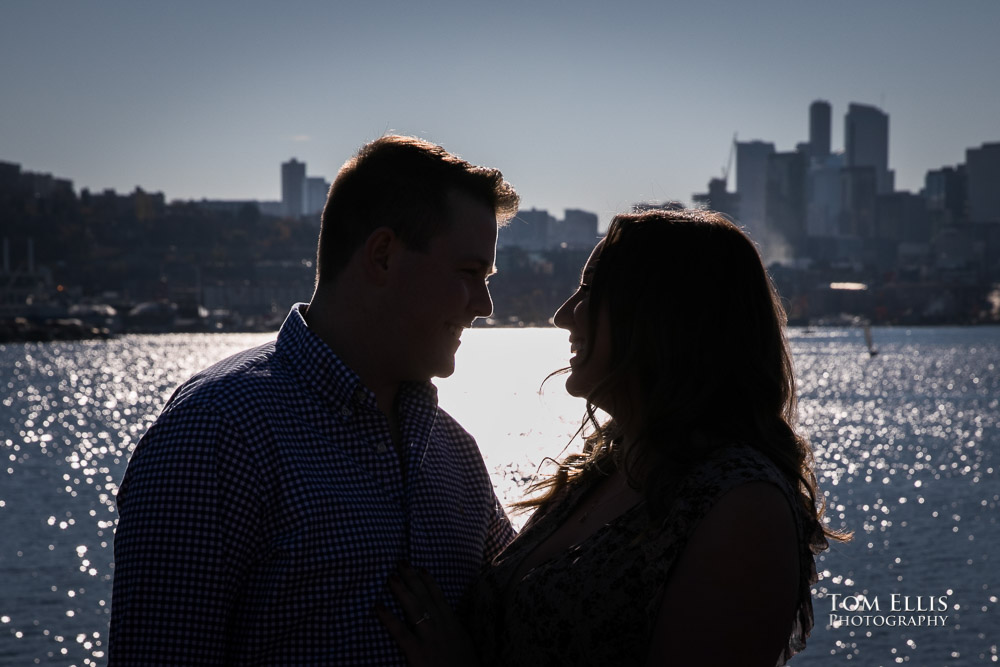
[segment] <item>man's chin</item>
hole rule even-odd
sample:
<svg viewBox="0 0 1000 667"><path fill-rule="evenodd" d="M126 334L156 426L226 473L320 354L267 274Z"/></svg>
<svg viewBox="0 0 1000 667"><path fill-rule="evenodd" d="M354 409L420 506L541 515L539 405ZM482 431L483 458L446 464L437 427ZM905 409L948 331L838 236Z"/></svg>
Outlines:
<svg viewBox="0 0 1000 667"><path fill-rule="evenodd" d="M443 367L439 369L432 374L432 377L444 379L449 377L454 374L455 370L455 366L453 362L449 367Z"/></svg>

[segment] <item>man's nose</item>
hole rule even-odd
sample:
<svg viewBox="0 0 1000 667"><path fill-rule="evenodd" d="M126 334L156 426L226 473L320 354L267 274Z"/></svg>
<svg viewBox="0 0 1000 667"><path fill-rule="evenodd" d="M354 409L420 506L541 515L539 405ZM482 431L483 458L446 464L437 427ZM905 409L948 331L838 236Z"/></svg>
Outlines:
<svg viewBox="0 0 1000 667"><path fill-rule="evenodd" d="M472 297L471 307L475 317L490 317L493 313L493 302L487 285L484 282L481 287L476 289Z"/></svg>

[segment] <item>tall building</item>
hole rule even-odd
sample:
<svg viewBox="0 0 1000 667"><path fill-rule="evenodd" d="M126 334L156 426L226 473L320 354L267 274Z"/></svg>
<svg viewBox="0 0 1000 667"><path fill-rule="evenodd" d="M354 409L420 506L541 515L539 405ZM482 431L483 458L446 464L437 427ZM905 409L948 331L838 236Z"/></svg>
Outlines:
<svg viewBox="0 0 1000 667"><path fill-rule="evenodd" d="M819 158L812 157L806 176L806 203L807 211L806 232L808 236L819 237L835 237L840 235L839 225L841 205L841 177L840 172L843 165L843 155L838 153Z"/></svg>
<svg viewBox="0 0 1000 667"><path fill-rule="evenodd" d="M931 235L930 216L925 198L912 192L899 191L881 195L876 198L875 237L895 242L926 243L930 241Z"/></svg>
<svg viewBox="0 0 1000 667"><path fill-rule="evenodd" d="M947 226L966 220L967 182L965 165L961 164L954 167L943 167L938 170L931 170L926 173L923 194L927 202L927 206L936 227Z"/></svg>
<svg viewBox="0 0 1000 667"><path fill-rule="evenodd" d="M805 238L806 208L806 187L807 157L802 151L774 153L768 156L765 173L766 183L766 227L765 236L761 240L761 245L769 259L797 257L800 253Z"/></svg>
<svg viewBox="0 0 1000 667"><path fill-rule="evenodd" d="M863 238L872 238L874 234L877 191L877 172L873 166L849 166L841 169L841 200L840 231L843 236Z"/></svg>
<svg viewBox="0 0 1000 667"><path fill-rule="evenodd" d="M550 239L552 245L568 249L581 250L590 250L598 241L598 216L592 212L574 209L566 209L563 220L558 222L555 226L559 238Z"/></svg>
<svg viewBox="0 0 1000 667"><path fill-rule="evenodd" d="M547 249L551 233L549 229L556 224L556 219L546 211L532 208L528 210L520 210L508 224L499 230L498 237L498 248L511 247L519 247L528 251L539 251Z"/></svg>
<svg viewBox="0 0 1000 667"><path fill-rule="evenodd" d="M737 142L736 159L736 189L739 199L739 221L755 240L760 240L765 228L766 212L766 178L768 157L776 151L773 143L760 141Z"/></svg>
<svg viewBox="0 0 1000 667"><path fill-rule="evenodd" d="M846 162L847 168L864 167L873 167L875 171L877 194L893 192L894 187L894 175L888 168L889 128L889 116L874 106L851 103L845 118L845 131L844 135Z"/></svg>
<svg viewBox="0 0 1000 667"><path fill-rule="evenodd" d="M517 215L498 231L498 249L517 247L530 252L537 252L556 249L581 250L591 250L598 240L598 216L590 212L573 209L566 209L564 219L559 220L545 210L531 209L518 211Z"/></svg>
<svg viewBox="0 0 1000 667"><path fill-rule="evenodd" d="M281 164L282 201L285 215L292 217L301 217L305 212L305 198L306 164L293 158L287 162Z"/></svg>
<svg viewBox="0 0 1000 667"><path fill-rule="evenodd" d="M810 156L815 159L822 160L831 154L831 106L829 102L822 100L816 100L810 105L809 120L809 138Z"/></svg>
<svg viewBox="0 0 1000 667"><path fill-rule="evenodd" d="M305 185L306 196L304 214L311 216L321 214L325 205L328 194L331 184L322 177L307 177Z"/></svg>
<svg viewBox="0 0 1000 667"><path fill-rule="evenodd" d="M0 192L9 192L15 190L20 180L21 174L21 167L19 164L0 161Z"/></svg>
<svg viewBox="0 0 1000 667"><path fill-rule="evenodd" d="M966 152L966 167L967 207L969 221L974 223L987 222L1000 222L1000 142L983 144L980 148L969 148Z"/></svg>

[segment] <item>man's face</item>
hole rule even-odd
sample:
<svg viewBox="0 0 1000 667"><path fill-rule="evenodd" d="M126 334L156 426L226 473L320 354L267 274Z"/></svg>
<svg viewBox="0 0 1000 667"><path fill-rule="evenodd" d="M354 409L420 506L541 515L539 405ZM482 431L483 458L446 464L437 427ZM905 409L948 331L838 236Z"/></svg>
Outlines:
<svg viewBox="0 0 1000 667"><path fill-rule="evenodd" d="M451 226L449 230L433 238L426 252L402 248L393 276L393 298L397 327L396 341L399 349L392 351L399 366L401 380L424 381L434 377L449 377L455 370L454 356L459 346L461 333L478 317L486 317L492 314L492 303L486 281L494 270L497 235L496 216L491 208L462 192L454 191L448 197Z"/></svg>

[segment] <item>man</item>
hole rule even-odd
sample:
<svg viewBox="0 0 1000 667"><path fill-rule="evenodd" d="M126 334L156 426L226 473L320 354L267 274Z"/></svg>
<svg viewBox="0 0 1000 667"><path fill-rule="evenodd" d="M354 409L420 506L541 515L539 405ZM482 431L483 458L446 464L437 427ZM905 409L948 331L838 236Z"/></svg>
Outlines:
<svg viewBox="0 0 1000 667"><path fill-rule="evenodd" d="M454 605L480 570L514 537L473 439L437 405L431 377L449 377L463 330L493 310L486 282L494 267L497 227L515 214L519 197L497 170L473 166L433 144L409 137L386 136L363 147L338 173L323 213L318 253L317 287L310 303L294 306L273 343L238 354L200 373L179 388L134 451L119 492L109 658L112 664L404 664L402 655L373 611L377 603L398 609L385 587L401 561L430 570Z"/></svg>

